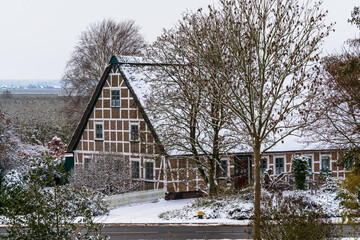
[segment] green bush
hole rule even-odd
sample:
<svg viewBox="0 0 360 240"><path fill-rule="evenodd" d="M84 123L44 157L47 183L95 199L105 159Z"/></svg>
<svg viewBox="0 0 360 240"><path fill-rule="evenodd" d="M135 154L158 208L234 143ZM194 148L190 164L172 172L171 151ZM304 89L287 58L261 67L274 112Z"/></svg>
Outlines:
<svg viewBox="0 0 360 240"><path fill-rule="evenodd" d="M293 175L295 179L295 185L296 189L301 190L306 190L307 188L307 176L309 175L308 158L306 157L295 156L292 161L293 173Z"/></svg>

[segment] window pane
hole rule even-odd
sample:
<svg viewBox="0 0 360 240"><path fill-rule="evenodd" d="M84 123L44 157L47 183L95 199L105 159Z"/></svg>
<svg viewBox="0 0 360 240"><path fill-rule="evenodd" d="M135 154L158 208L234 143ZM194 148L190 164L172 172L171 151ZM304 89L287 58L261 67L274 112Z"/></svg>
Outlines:
<svg viewBox="0 0 360 240"><path fill-rule="evenodd" d="M103 137L102 128L102 124L95 124L95 132L96 130L95 137L97 139L102 139Z"/></svg>
<svg viewBox="0 0 360 240"><path fill-rule="evenodd" d="M260 170L262 175L264 173L267 168L267 159L265 158L264 157L261 161L261 169Z"/></svg>
<svg viewBox="0 0 360 240"><path fill-rule="evenodd" d="M146 162L145 167L146 174L145 175L146 179L151 179L152 181L153 177L153 163L151 162Z"/></svg>
<svg viewBox="0 0 360 240"><path fill-rule="evenodd" d="M275 159L276 165L276 174L280 174L280 173L284 172L284 158L277 158Z"/></svg>
<svg viewBox="0 0 360 240"><path fill-rule="evenodd" d="M131 125L131 141L137 141L139 137L138 129L138 125Z"/></svg>
<svg viewBox="0 0 360 240"><path fill-rule="evenodd" d="M139 171L139 162L135 161L132 161L131 164L132 174L132 178L137 179L140 177L139 174L140 176Z"/></svg>
<svg viewBox="0 0 360 240"><path fill-rule="evenodd" d="M220 176L223 177L227 177L228 173L228 161L226 160L222 160L220 161L221 165L221 172Z"/></svg>
<svg viewBox="0 0 360 240"><path fill-rule="evenodd" d="M85 169L89 169L88 168L90 164L91 159L87 157L85 158L84 159L84 165Z"/></svg>
<svg viewBox="0 0 360 240"><path fill-rule="evenodd" d="M111 90L111 106L114 107L119 107L120 105L120 90Z"/></svg>
<svg viewBox="0 0 360 240"><path fill-rule="evenodd" d="M312 156L307 156L308 160L308 166L310 170L311 173L312 171Z"/></svg>
<svg viewBox="0 0 360 240"><path fill-rule="evenodd" d="M322 156L321 159L321 170L324 171L330 170L330 157L328 156Z"/></svg>

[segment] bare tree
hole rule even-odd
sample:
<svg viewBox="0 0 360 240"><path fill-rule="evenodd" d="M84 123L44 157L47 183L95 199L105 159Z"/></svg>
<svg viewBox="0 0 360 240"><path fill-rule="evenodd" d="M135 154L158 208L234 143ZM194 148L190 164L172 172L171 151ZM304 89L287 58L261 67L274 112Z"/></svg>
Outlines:
<svg viewBox="0 0 360 240"><path fill-rule="evenodd" d="M233 2L223 0L221 13L215 10L209 13L219 17L219 23L223 26L226 38L219 36L220 41L215 42L214 49L221 50L223 57L220 63L224 68L216 82L225 85L226 101L222 103L235 113L240 129L249 136L248 144L254 151L255 175L254 231L254 239L260 239L260 199L261 195L260 176L260 166L262 154L276 144L283 141L285 137L294 134L299 130L316 120L317 116L309 114L315 107L314 95L316 96L318 84L318 73L319 49L322 39L329 34L331 26L326 27L323 22L326 14L320 9L320 3L311 4L308 0L303 6L296 0L288 0L284 1L270 0L247 1L240 0Z"/></svg>
<svg viewBox="0 0 360 240"><path fill-rule="evenodd" d="M350 19L347 21L351 23L351 24L355 24L359 29L360 27L360 6L355 6L353 9L352 13L351 11L351 19Z"/></svg>
<svg viewBox="0 0 360 240"><path fill-rule="evenodd" d="M143 49L145 45L144 37L139 32L140 28L136 26L134 21L130 20L121 22L117 22L111 19L107 19L89 26L87 30L81 33L79 41L66 66L65 72L63 77L62 84L66 94L64 110L73 121L77 122L84 109L85 104L91 95L99 80L112 55L139 55Z"/></svg>
<svg viewBox="0 0 360 240"><path fill-rule="evenodd" d="M184 20L179 22L177 26L170 30L164 32L151 47L148 53L150 59L161 63L154 68L154 74L149 77L151 85L151 95L148 94L146 107L151 116L156 116L152 119L157 131L161 136L162 142L166 147L168 152L184 154L191 164L196 166L200 175L208 188L207 193L211 196L216 194L218 190L218 184L222 171L220 161L222 155L233 149L239 142L231 128L231 112L221 104L224 97L220 86L214 84L214 80L217 76L217 71L222 70L213 65L211 69L203 69L203 59L199 59L198 52L201 44L202 34L209 36L210 32L206 32L210 21L209 16L190 13L184 16Z"/></svg>
<svg viewBox="0 0 360 240"><path fill-rule="evenodd" d="M310 141L317 140L332 147L349 148L360 148L360 84L359 80L360 74L360 45L352 42L347 50L345 47L340 54L335 54L325 57L322 62L323 70L323 86L321 89L321 94L318 95L318 102L321 104L323 111L318 122L309 128L307 134Z"/></svg>
<svg viewBox="0 0 360 240"><path fill-rule="evenodd" d="M322 106L323 112L318 122L307 131L308 137L310 141L314 141L315 138L322 143L335 147L346 148L350 151L357 152L360 147L360 56L360 42L358 38L346 40L341 52L329 55L322 59L322 66L323 84L318 99ZM354 7L348 22L355 25L360 29L360 16L359 7Z"/></svg>
<svg viewBox="0 0 360 240"><path fill-rule="evenodd" d="M192 79L196 79L200 70L206 77L214 73L216 77L209 78L218 91L209 91L205 80L201 90L206 91L205 95L211 95L214 100L221 90L221 96L218 101L224 109L228 110L232 113L233 130L238 130L238 136L245 136L245 144L253 150L255 167L254 239L261 239L260 232L260 198L261 194L260 177L260 163L262 154L269 149L289 136L316 120L317 114L310 114L317 105L314 98L319 85L318 76L319 48L324 37L328 35L333 27L324 25L325 13L320 9L321 5L310 1L301 4L296 0L250 0L227 1L223 0L218 9L214 7L209 7L209 13L205 14L200 9L194 16L190 14L184 16L182 22L189 25L196 24L200 21L208 21L191 34L183 34L179 31L170 32L169 36L178 36L183 41L185 56L179 54L178 58L185 57L184 63L193 71ZM183 74L180 70L172 75ZM169 50L177 51L178 49L169 47ZM195 51L187 46L194 46ZM199 88L194 88L194 93ZM192 68L198 64L198 68Z"/></svg>
<svg viewBox="0 0 360 240"><path fill-rule="evenodd" d="M84 165L80 165L75 167L71 174L70 183L76 187L86 187L104 194L109 195L118 194L133 191L142 190L143 185L141 181L132 179L131 174L130 163L122 156L118 154L109 152L110 153L103 153L99 155L95 155L90 159L85 159Z"/></svg>

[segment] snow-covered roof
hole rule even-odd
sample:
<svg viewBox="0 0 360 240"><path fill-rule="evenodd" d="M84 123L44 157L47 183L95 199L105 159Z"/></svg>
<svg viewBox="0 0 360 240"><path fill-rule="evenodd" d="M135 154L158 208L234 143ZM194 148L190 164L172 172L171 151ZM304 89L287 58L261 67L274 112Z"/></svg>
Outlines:
<svg viewBox="0 0 360 240"><path fill-rule="evenodd" d="M146 101L151 95L152 84L155 84L150 80L155 78L154 67L161 65L161 63L157 63L141 57L125 56L117 56L112 58L109 66L116 63L119 67L121 73L128 83L128 86L133 93L134 97L139 101L140 107L147 119L145 119L151 127L154 136L160 145L161 139L157 139L156 129L158 128L157 123L159 121L153 121L156 117L151 115L151 111L146 111ZM268 150L268 152L295 151L310 150L320 150L325 149L328 147L317 144L308 144L304 142L302 138L291 136L287 136L284 141L276 144L275 146ZM69 145L70 152L75 149L77 140L81 134L81 127L87 122L87 117L90 113L90 108L85 113L82 120ZM239 147L230 151L233 152L252 152L252 150L249 146L243 145L239 145ZM183 151L171 150L167 149L167 154L174 155L187 154ZM89 105L94 104L96 100L96 92L101 90L101 84L99 84ZM105 77L107 70L109 73L110 69L108 66L104 73ZM103 78L100 83L105 80Z"/></svg>
<svg viewBox="0 0 360 240"><path fill-rule="evenodd" d="M135 57L119 56L120 67L126 76L138 98L143 106L145 107L147 98L151 95L151 81L148 80L154 75L154 70L153 65L158 64L140 57ZM318 143L310 143L306 142L304 138L296 136L287 136L284 140L278 143L267 151L268 152L300 151L321 150L330 149L330 147L326 145ZM252 150L249 146L242 145L237 148L232 150L231 152L252 152ZM173 154L177 155L181 153L176 151L172 151L168 154L173 155ZM151 122L151 120L156 116L151 116L151 112L147 112ZM156 131L156 124L154 126Z"/></svg>
<svg viewBox="0 0 360 240"><path fill-rule="evenodd" d="M147 76L145 71L147 67L141 66L137 66L125 64L119 66L123 73L129 81L130 84L138 98L143 106L145 106L147 96L149 96L151 89L151 87L149 81L145 81Z"/></svg>

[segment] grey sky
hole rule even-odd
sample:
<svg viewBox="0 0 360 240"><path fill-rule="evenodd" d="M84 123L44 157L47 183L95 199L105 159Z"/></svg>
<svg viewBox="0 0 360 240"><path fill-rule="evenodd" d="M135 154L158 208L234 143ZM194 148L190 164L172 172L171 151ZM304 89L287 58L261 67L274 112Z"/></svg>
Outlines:
<svg viewBox="0 0 360 240"><path fill-rule="evenodd" d="M71 52L76 44L81 31L85 30L89 24L107 18L112 18L118 21L132 19L141 27L141 31L148 42L154 41L164 28L169 28L180 19L181 13L186 10L196 10L199 6L204 8L209 4L216 2L216 0L87 0L0 0L0 79L60 79ZM324 46L324 51L330 53L336 50L340 50L341 46L346 39L354 37L360 31L346 22L354 5L360 5L359 0L324 0L323 8L329 10L328 22L336 22L336 32L326 39Z"/></svg>

